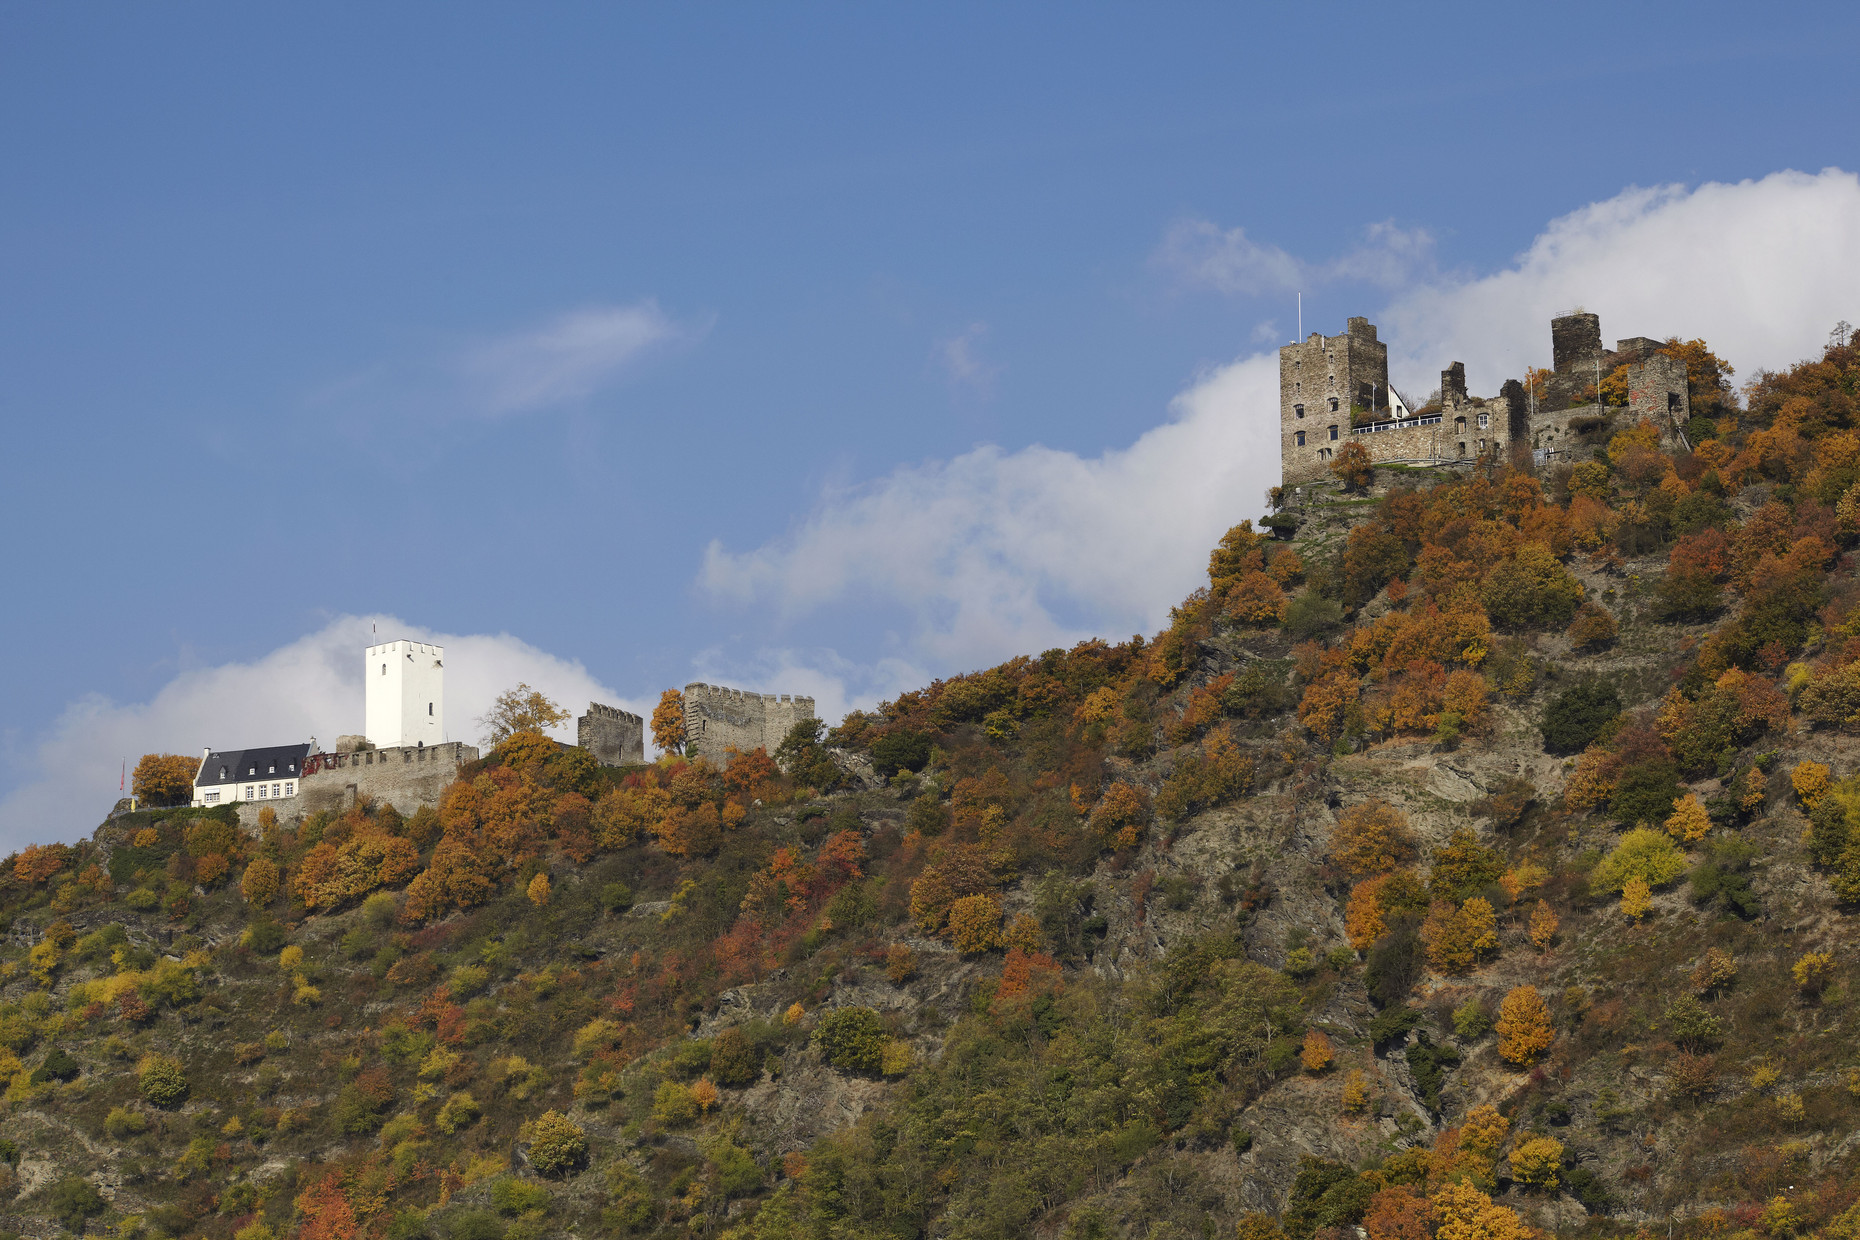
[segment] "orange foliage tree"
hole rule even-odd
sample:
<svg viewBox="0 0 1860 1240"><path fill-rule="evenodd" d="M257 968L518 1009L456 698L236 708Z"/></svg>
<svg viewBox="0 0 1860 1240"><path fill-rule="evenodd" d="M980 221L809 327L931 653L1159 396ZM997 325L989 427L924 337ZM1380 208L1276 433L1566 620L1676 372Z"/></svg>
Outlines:
<svg viewBox="0 0 1860 1240"><path fill-rule="evenodd" d="M663 692L651 715L650 724L655 746L666 753L675 754L682 753L687 739L684 709L684 701L681 691L669 689Z"/></svg>
<svg viewBox="0 0 1860 1240"><path fill-rule="evenodd" d="M1385 873L1415 859L1416 842L1403 814L1393 806L1378 798L1372 798L1343 810L1331 832L1330 849L1332 858L1345 873L1355 878Z"/></svg>
<svg viewBox="0 0 1860 1240"><path fill-rule="evenodd" d="M132 792L142 802L151 806L178 806L188 804L192 796L193 783L201 762L200 758L174 754L149 753L142 756L135 767L131 778Z"/></svg>

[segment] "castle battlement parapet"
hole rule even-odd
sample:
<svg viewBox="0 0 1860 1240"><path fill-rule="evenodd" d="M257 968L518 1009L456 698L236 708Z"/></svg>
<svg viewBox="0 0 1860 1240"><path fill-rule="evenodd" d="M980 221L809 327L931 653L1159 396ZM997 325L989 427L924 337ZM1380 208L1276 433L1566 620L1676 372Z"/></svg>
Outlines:
<svg viewBox="0 0 1860 1240"><path fill-rule="evenodd" d="M815 717L815 699L799 694L772 693L766 694L694 681L684 687L684 711L687 749L722 765L731 750L744 754L760 748L772 754L796 723Z"/></svg>

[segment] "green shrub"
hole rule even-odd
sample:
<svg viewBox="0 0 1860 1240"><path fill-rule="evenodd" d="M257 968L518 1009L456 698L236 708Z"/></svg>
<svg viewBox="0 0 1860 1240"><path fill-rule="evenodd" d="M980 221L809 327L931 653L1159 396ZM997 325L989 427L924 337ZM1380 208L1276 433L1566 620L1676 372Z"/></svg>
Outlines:
<svg viewBox="0 0 1860 1240"><path fill-rule="evenodd" d="M34 1071L31 1078L33 1083L45 1083L51 1081L67 1082L79 1075L82 1066L62 1048L54 1046L47 1053L39 1068Z"/></svg>
<svg viewBox="0 0 1860 1240"><path fill-rule="evenodd" d="M1575 686L1553 699L1547 707L1540 725L1546 748L1553 752L1572 753L1581 751L1596 740L1605 727L1621 715L1621 702L1615 689L1606 683L1596 682Z"/></svg>
<svg viewBox="0 0 1860 1240"><path fill-rule="evenodd" d="M454 998L460 1000L466 999L478 994L484 990L489 980L489 970L482 966L466 964L455 967L449 978L448 985Z"/></svg>
<svg viewBox="0 0 1860 1240"><path fill-rule="evenodd" d="M138 1064L138 1084L143 1095L152 1105L165 1108L178 1105L188 1094L188 1085L181 1062L174 1057L154 1052L144 1057Z"/></svg>
<svg viewBox="0 0 1860 1240"><path fill-rule="evenodd" d="M361 915L363 920L377 930L384 930L393 924L397 916L398 906L396 899L390 892L378 891L366 897L361 906Z"/></svg>
<svg viewBox="0 0 1860 1240"><path fill-rule="evenodd" d="M741 1197L754 1193L762 1187L763 1175L750 1153L726 1138L720 1138L703 1146L703 1151L716 1173L718 1184L726 1197Z"/></svg>
<svg viewBox="0 0 1860 1240"><path fill-rule="evenodd" d="M535 1211L545 1211L549 1206L552 1197L545 1186L529 1182L510 1176L505 1176L497 1179L491 1186L490 1199L494 1208L505 1215L515 1216Z"/></svg>
<svg viewBox="0 0 1860 1240"><path fill-rule="evenodd" d="M446 1219L444 1227L447 1240L504 1240L506 1229L502 1221L490 1211L468 1209L457 1212Z"/></svg>
<svg viewBox="0 0 1860 1240"><path fill-rule="evenodd" d="M1758 851L1755 847L1735 838L1709 840L1705 846L1706 858L1690 875L1689 883L1693 900L1702 905L1716 899L1722 899L1724 910L1747 920L1761 912L1760 902L1751 886L1749 868Z"/></svg>
<svg viewBox="0 0 1860 1240"><path fill-rule="evenodd" d="M1468 1040L1480 1038L1492 1028L1493 1020L1479 996L1472 996L1454 1010L1452 1018L1456 1036Z"/></svg>
<svg viewBox="0 0 1860 1240"><path fill-rule="evenodd" d="M469 1092L462 1091L451 1096L436 1114L434 1122L441 1132L450 1136L476 1122L482 1110Z"/></svg>
<svg viewBox="0 0 1860 1240"><path fill-rule="evenodd" d="M886 1034L882 1020L876 1011L867 1007L845 1007L832 1010L822 1017L813 1037L828 1063L845 1071L862 1072L878 1072L881 1067Z"/></svg>
<svg viewBox="0 0 1860 1240"><path fill-rule="evenodd" d="M881 777L888 780L900 770L920 772L927 763L930 755L930 739L920 733L906 729L897 729L882 736L871 746L870 756L876 771Z"/></svg>
<svg viewBox="0 0 1860 1240"><path fill-rule="evenodd" d="M1373 999L1384 1007L1405 998L1426 969L1425 950L1418 933L1419 918L1411 916L1391 918L1386 932L1371 948L1364 969L1364 984Z"/></svg>
<svg viewBox="0 0 1860 1240"><path fill-rule="evenodd" d="M123 900L130 909L140 912L151 912L160 906L161 898L158 893L145 887L133 889Z"/></svg>
<svg viewBox="0 0 1860 1240"><path fill-rule="evenodd" d="M148 1118L139 1112L118 1106L113 1108L108 1114L104 1122L104 1131L112 1138L119 1141L141 1134L149 1128Z"/></svg>
<svg viewBox="0 0 1860 1240"><path fill-rule="evenodd" d="M1695 996L1684 995L1668 1006L1665 1016L1676 1044L1690 1051L1701 1052L1708 1050L1720 1040L1723 1034L1723 1020L1710 1012Z"/></svg>
<svg viewBox="0 0 1860 1240"><path fill-rule="evenodd" d="M588 1147L587 1139L583 1130L559 1112L552 1109L547 1111L529 1126L531 1142L528 1156L531 1164L543 1175L561 1175L585 1163Z"/></svg>
<svg viewBox="0 0 1860 1240"><path fill-rule="evenodd" d="M91 1182L83 1177L73 1175L58 1181L46 1194L47 1209L71 1232L82 1233L86 1220L104 1212L107 1207L106 1201Z"/></svg>
<svg viewBox="0 0 1860 1240"><path fill-rule="evenodd" d="M625 882L616 881L605 884L600 890L600 902L603 909L612 915L624 912L632 906L635 898L631 889Z"/></svg>
<svg viewBox="0 0 1860 1240"><path fill-rule="evenodd" d="M1406 1052L1405 1057L1423 1099L1431 1110L1439 1110L1448 1069L1459 1062L1460 1057L1457 1051L1445 1044L1435 1045L1423 1030Z"/></svg>

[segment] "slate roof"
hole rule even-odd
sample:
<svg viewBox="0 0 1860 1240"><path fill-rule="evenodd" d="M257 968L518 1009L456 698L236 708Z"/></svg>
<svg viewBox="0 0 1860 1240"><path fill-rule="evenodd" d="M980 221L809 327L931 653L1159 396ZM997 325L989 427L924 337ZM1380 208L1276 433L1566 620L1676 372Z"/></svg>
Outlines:
<svg viewBox="0 0 1860 1240"><path fill-rule="evenodd" d="M195 786L215 786L248 780L301 778L304 762L310 751L309 743L230 751L211 751L203 762L196 777ZM220 773L223 768L226 773L222 778Z"/></svg>

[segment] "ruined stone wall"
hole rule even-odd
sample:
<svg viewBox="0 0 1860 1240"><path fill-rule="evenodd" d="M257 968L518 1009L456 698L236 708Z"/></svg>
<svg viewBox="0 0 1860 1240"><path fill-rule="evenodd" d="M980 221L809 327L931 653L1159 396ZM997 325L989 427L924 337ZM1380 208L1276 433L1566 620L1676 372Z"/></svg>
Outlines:
<svg viewBox="0 0 1860 1240"><path fill-rule="evenodd" d="M763 694L694 682L684 687L684 711L688 751L699 754L720 765L726 762L730 749L745 754L759 748L772 754L796 723L815 716L815 702L811 697L781 694Z"/></svg>
<svg viewBox="0 0 1860 1240"><path fill-rule="evenodd" d="M357 803L370 800L391 806L404 815L410 815L422 805L437 805L442 792L456 775L458 767L479 758L479 749L459 741L430 746L405 746L346 753L311 755L301 782L297 808L306 815L322 811L340 812Z"/></svg>
<svg viewBox="0 0 1860 1240"><path fill-rule="evenodd" d="M641 716L607 705L589 702L588 713L577 718L577 745L589 751L603 767L644 763L644 722Z"/></svg>
<svg viewBox="0 0 1860 1240"><path fill-rule="evenodd" d="M1649 419L1662 428L1663 436L1682 427L1690 416L1686 368L1682 360L1654 351L1637 363L1630 364L1628 369L1629 415L1632 422Z"/></svg>

